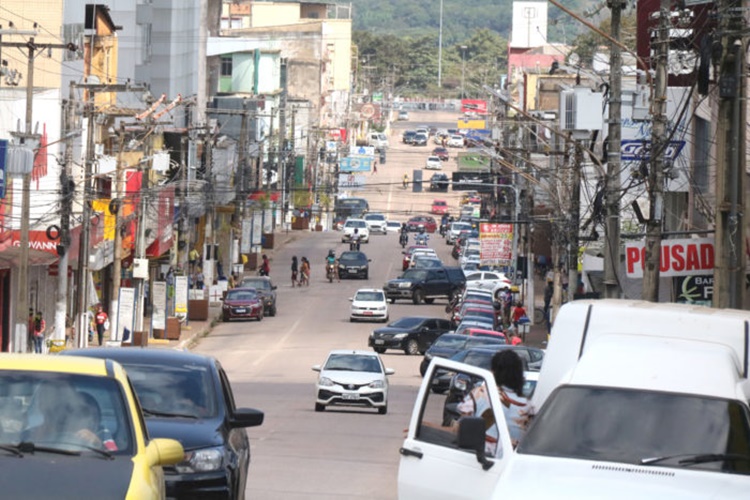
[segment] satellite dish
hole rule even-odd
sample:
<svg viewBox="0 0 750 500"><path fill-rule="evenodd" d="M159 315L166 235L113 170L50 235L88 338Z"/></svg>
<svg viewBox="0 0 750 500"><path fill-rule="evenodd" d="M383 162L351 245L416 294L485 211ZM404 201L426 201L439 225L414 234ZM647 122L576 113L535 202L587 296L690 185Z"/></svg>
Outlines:
<svg viewBox="0 0 750 500"><path fill-rule="evenodd" d="M577 53L573 52L568 56L568 64L571 66L576 67L579 65L580 61L580 57Z"/></svg>

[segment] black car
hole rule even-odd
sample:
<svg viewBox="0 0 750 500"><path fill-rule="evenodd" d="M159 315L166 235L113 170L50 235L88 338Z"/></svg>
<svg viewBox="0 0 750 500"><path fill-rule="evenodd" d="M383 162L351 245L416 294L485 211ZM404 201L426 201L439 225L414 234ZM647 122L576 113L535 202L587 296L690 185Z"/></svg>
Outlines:
<svg viewBox="0 0 750 500"><path fill-rule="evenodd" d="M437 174L433 174L430 180L430 191L435 192L447 192L450 182L449 177L445 174L439 174L435 173Z"/></svg>
<svg viewBox="0 0 750 500"><path fill-rule="evenodd" d="M277 311L276 298L276 292L277 286L272 283L271 278L260 276L253 276L249 277L244 277L241 281L239 287L244 288L254 288L263 301L264 307L264 313L270 316L275 316Z"/></svg>
<svg viewBox="0 0 750 500"><path fill-rule="evenodd" d="M135 390L145 419L148 433L151 438L171 438L180 441L185 451L185 460L176 465L163 467L166 486L166 496L174 498L244 498L250 459L250 445L245 428L263 424L264 414L260 411L248 408L236 408L231 386L227 376L218 361L211 357L180 351L163 349L109 348L93 348L82 350L65 350L61 354L114 360L123 365Z"/></svg>
<svg viewBox="0 0 750 500"><path fill-rule="evenodd" d="M402 135L402 139L403 143L408 144L413 144L415 136L416 136L416 131L412 130L406 130Z"/></svg>
<svg viewBox="0 0 750 500"><path fill-rule="evenodd" d="M370 259L368 259L365 253L357 251L344 251L340 256L338 260L338 271L340 279L351 278L355 278L353 277L368 279L369 271L369 265Z"/></svg>
<svg viewBox="0 0 750 500"><path fill-rule="evenodd" d="M438 337L450 330L451 325L449 321L441 318L419 317L403 317L384 327L376 329L369 337L368 344L376 353L383 353L388 349L395 349L402 350L408 355L423 354Z"/></svg>
<svg viewBox="0 0 750 500"><path fill-rule="evenodd" d="M417 146L426 146L428 143L428 135L424 133L416 133L411 144Z"/></svg>
<svg viewBox="0 0 750 500"><path fill-rule="evenodd" d="M507 344L504 339L497 337L492 337L470 336L464 334L448 333L439 337L426 352L423 360L420 365L420 373L423 377L430 363L433 358L450 358L457 353L461 351L477 347Z"/></svg>

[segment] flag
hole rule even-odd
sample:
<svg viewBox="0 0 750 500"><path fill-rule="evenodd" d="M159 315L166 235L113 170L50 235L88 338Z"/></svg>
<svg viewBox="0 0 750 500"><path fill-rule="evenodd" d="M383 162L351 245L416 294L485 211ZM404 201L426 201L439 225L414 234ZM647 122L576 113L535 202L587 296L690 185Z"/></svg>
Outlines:
<svg viewBox="0 0 750 500"><path fill-rule="evenodd" d="M43 131L39 147L36 152L32 173L32 179L37 182L36 188L39 189L39 179L47 175L47 139L46 124L43 124Z"/></svg>

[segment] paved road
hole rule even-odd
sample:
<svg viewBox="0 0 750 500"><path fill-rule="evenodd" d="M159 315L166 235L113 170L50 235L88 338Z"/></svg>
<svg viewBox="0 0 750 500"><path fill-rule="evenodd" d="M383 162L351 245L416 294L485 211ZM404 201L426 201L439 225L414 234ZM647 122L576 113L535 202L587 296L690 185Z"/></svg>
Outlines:
<svg viewBox="0 0 750 500"><path fill-rule="evenodd" d="M356 280L328 283L324 275L324 259L328 249L345 250L338 232L300 233L296 238L274 254L271 275L278 285L278 315L259 322L221 324L195 348L196 352L213 355L221 361L233 385L237 405L255 407L266 412L264 426L249 429L253 456L247 490L248 498L277 499L395 499L400 447L421 379L418 369L421 358L390 350L382 356L386 366L397 371L390 379L389 413L383 417L373 410L349 409L329 409L322 413L314 413L314 383L317 375L310 367L322 363L329 350L337 348L367 348L368 334L379 325L348 322L349 298L360 287L381 287L386 280L397 276L401 268L401 251L396 234L376 235L362 249L372 259L369 280ZM400 130L407 124L399 124L392 139L387 161L372 178L379 182L365 193L373 209L388 212L394 218L406 221L406 214L427 213L434 194L405 192L400 185L403 173L423 164L433 144L423 149L400 145ZM291 288L288 270L292 255L308 257L313 265L310 288ZM414 305L404 302L389 306L391 320L407 315L432 315L444 317L444 300L433 305ZM412 121L407 125L438 123L449 126L446 115L412 113ZM452 262L448 247L437 237L430 243L447 262Z"/></svg>

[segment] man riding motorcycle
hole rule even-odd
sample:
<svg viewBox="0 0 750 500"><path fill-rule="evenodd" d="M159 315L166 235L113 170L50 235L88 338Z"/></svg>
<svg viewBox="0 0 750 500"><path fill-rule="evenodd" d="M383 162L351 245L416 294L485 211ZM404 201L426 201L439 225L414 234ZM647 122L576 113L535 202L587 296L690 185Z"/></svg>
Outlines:
<svg viewBox="0 0 750 500"><path fill-rule="evenodd" d="M355 228L353 233L350 239L350 250L353 251L359 251L360 249L360 240L361 236L360 236L358 228Z"/></svg>
<svg viewBox="0 0 750 500"><path fill-rule="evenodd" d="M335 278L340 282L340 279L338 275L336 263L336 258L334 250L330 249L326 259L327 276L330 282Z"/></svg>
<svg viewBox="0 0 750 500"><path fill-rule="evenodd" d="M415 238L417 246L418 245L427 245L429 238L428 234L426 233L424 225L420 224L419 227L419 231Z"/></svg>
<svg viewBox="0 0 750 500"><path fill-rule="evenodd" d="M403 222L400 231L400 237L399 241L403 249L408 243L408 229L406 224L404 223Z"/></svg>

